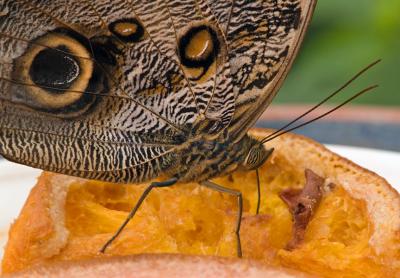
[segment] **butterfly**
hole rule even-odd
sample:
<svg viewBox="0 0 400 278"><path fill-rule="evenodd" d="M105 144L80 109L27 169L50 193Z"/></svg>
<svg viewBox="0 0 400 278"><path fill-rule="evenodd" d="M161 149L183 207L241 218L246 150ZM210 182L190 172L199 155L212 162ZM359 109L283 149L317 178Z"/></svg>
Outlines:
<svg viewBox="0 0 400 278"><path fill-rule="evenodd" d="M228 174L240 168L250 170L257 169L271 154L272 150L266 150L261 143L246 133L271 102L285 78L299 49L316 4L316 0L181 0L177 1L149 0L1 0L0 5L0 154L9 160L50 171L92 179L121 183L139 183L149 181L162 175L168 177L165 181L151 183L130 214L130 220L152 188L170 186L180 182L195 181L206 187L237 196L239 208L236 231L239 257L241 253L239 232L242 209L242 193L218 185L209 180L215 177ZM111 243L111 238L102 251Z"/></svg>

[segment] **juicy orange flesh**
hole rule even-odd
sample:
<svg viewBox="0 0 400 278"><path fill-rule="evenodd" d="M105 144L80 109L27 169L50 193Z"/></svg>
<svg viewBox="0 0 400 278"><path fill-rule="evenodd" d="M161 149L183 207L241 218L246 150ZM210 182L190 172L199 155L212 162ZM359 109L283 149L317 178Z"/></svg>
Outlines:
<svg viewBox="0 0 400 278"><path fill-rule="evenodd" d="M276 160L265 164L260 170L262 199L260 214L255 216L257 195L256 186L256 177L254 172L240 172L228 177L216 179L215 182L221 185L240 190L244 197L244 216L242 221L241 236L244 257L260 260L266 263L288 266L328 277L337 277L338 273L350 273L355 277L370 274L383 274L384 268L368 243L373 228L369 220L365 202L351 198L339 184L324 196L317 211L308 226L303 244L293 251L288 251L284 249L292 234L292 216L278 194L283 190L289 188L302 188L305 182L304 172L297 172L284 162ZM237 212L237 199L233 196L219 193L195 184L177 184L170 188L158 188L153 190L123 232L107 251L107 255L146 253L176 253L236 256L236 240L234 232ZM89 181L72 185L67 196L66 224L70 232L69 243L55 259L76 259L97 256L100 248L118 228L127 216L146 186L142 185L123 185Z"/></svg>

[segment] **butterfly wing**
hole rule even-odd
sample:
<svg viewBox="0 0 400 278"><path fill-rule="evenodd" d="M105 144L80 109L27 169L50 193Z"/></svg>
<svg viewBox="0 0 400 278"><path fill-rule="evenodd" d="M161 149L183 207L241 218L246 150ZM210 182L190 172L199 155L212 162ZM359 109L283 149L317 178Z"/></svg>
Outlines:
<svg viewBox="0 0 400 278"><path fill-rule="evenodd" d="M233 137L239 138L247 132L248 128L252 126L270 103L284 80L293 62L308 26L316 4L317 0L291 0L257 1L235 0L231 1L215 0L208 2L226 33L227 42L229 50L229 58L236 99L235 104L235 111L229 128Z"/></svg>
<svg viewBox="0 0 400 278"><path fill-rule="evenodd" d="M2 0L0 6L0 153L10 160L44 169L83 177L122 182L139 182L157 176L174 163L177 148L196 132L196 125L205 121L212 124L202 130L213 134L228 126L232 119L234 128L241 118L239 112L250 111L249 101L259 108L275 91L257 83L254 78L270 65L255 68L252 62L258 62L263 57L260 48L265 47L265 28L271 25L259 7L269 10L282 6L281 2L302 3L300 30L304 30L303 12L312 5L307 1L256 1L257 7L250 5L253 1L205 1L187 0L183 1L73 0ZM295 51L293 47L280 67L276 72L284 72ZM290 46L294 45L295 38L300 32L288 27L290 35Z"/></svg>
<svg viewBox="0 0 400 278"><path fill-rule="evenodd" d="M0 2L0 51L1 55L0 106L0 153L11 160L43 169L85 177L114 181L142 181L158 175L173 159L173 149L185 139L191 124L199 114L183 73L176 62L158 49L144 29L143 23L136 17L131 5L125 1L111 3L107 1L41 1L6 0Z"/></svg>

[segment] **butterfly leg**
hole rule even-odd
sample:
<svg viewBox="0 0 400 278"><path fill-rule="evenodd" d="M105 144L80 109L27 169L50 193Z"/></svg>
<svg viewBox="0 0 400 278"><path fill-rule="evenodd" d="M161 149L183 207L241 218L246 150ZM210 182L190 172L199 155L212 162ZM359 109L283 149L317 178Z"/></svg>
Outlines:
<svg viewBox="0 0 400 278"><path fill-rule="evenodd" d="M112 243L120 234L129 222L134 216L146 198L153 188L168 187L173 185L177 182L177 178L171 178L171 179L161 182L154 182L149 185L142 194L134 207L130 212L126 219L125 220L116 232L105 244L101 249L99 252L104 253L106 250Z"/></svg>
<svg viewBox="0 0 400 278"><path fill-rule="evenodd" d="M220 186L210 181L203 181L205 182L201 182L201 185L216 191L223 193L225 193L236 196L238 200L238 210L236 226L235 232L237 241L237 253L238 257L242 258L242 252L240 236L240 232L241 222L243 210L243 202L242 193L238 191Z"/></svg>

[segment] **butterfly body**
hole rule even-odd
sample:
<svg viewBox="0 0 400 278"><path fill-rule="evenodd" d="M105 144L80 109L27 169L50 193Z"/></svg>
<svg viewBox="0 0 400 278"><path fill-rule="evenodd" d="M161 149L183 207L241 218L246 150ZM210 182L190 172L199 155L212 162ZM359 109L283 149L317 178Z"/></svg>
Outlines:
<svg viewBox="0 0 400 278"><path fill-rule="evenodd" d="M188 142L185 146L181 146L175 161L171 164L178 167L173 167L168 171L171 176L175 177L180 181L184 182L193 181L201 182L219 176L228 174L241 167L245 167L245 163L246 157L249 153L251 147L258 143L256 140L248 136L243 137L239 142L234 142L233 138L230 138L228 133L222 133L212 138L194 138Z"/></svg>

